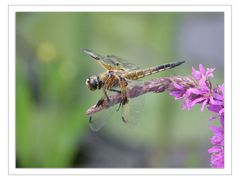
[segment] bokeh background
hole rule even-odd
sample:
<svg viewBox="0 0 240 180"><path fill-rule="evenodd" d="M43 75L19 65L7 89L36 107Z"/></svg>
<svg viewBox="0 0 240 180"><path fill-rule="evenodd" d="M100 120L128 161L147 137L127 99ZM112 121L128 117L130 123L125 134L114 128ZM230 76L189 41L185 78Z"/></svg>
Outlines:
<svg viewBox="0 0 240 180"><path fill-rule="evenodd" d="M128 127L114 114L108 123L99 132L94 132L89 129L87 117L84 112L100 98L102 92L90 92L85 85L85 79L93 74L101 73L105 70L84 54L80 49L89 48L101 54L115 54L143 68L174 61L180 59L186 59L186 63L174 69L151 76L145 79L155 78L161 76L168 76L179 75L186 76L191 75L191 66L197 67L200 62L208 67L216 67L215 76L212 80L212 84L221 84L224 79L224 13L220 12L158 13L105 13L79 12L69 13L17 12L16 17L16 158L16 166L20 168L62 168L66 167L109 168L137 168L141 167L158 168L209 168L209 155L207 151L211 146L210 141L212 134L209 129L209 125L214 123L207 120L212 114L206 111L200 113L200 107L195 107L190 111L182 110L182 102L176 101L166 93L145 95L145 104L142 110L142 115L137 126L133 128Z"/></svg>

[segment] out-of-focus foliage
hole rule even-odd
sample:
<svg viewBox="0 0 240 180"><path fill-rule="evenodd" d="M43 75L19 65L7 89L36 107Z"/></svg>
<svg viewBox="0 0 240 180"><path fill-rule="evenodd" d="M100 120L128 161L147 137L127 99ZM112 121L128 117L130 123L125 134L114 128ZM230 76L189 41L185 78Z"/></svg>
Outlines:
<svg viewBox="0 0 240 180"><path fill-rule="evenodd" d="M173 70L154 75L145 79L161 76L176 75L189 75L192 66L200 63L193 60L191 56L179 57L178 46L182 37L180 31L184 17L191 17L192 13L84 13L28 13L18 12L16 16L16 51L17 55L16 60L16 143L17 163L18 167L72 167L79 150L81 150L82 143L89 133L88 119L85 115L86 109L97 101L101 97L101 92L90 92L85 86L85 79L91 75L105 71L97 63L90 59L81 52L80 48L88 48L102 54L115 54L143 68L174 61L180 58L187 58L187 63ZM211 134L208 128L210 113L202 113L196 108L189 112L181 110L182 105L164 92L163 94L149 94L145 96L145 104L142 117L138 126L134 128L129 128L122 123L120 118L114 116L102 130L106 136L114 137L128 144L145 146L151 152L148 157L149 167L169 167L180 159L185 159L179 167L208 167L208 156L207 149L210 145L209 139ZM204 16L200 13L196 13L196 17L206 19L217 16L209 13ZM219 75L216 79L220 84L223 78L222 71L217 69ZM208 63L213 66L213 62Z"/></svg>

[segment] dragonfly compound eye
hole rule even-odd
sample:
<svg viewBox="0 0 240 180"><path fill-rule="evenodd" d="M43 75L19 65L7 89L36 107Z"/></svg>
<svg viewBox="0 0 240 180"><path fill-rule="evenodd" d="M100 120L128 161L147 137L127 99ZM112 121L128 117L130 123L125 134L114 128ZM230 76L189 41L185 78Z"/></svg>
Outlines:
<svg viewBox="0 0 240 180"><path fill-rule="evenodd" d="M86 79L86 85L88 88L89 89L92 91L96 90L98 88L98 84L99 84L96 76L92 76L92 77Z"/></svg>

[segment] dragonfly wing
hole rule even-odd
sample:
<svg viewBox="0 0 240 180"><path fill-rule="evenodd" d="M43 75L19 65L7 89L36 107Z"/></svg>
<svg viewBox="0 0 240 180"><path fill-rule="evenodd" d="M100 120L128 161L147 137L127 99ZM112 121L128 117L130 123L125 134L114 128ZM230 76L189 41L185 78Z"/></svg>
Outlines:
<svg viewBox="0 0 240 180"><path fill-rule="evenodd" d="M103 56L88 49L82 49L84 53L85 53L94 59L99 63L106 69L109 70L126 70L126 71L139 69L139 67L132 63L128 62L125 60L114 55L111 55Z"/></svg>
<svg viewBox="0 0 240 180"><path fill-rule="evenodd" d="M94 114L90 116L89 117L89 126L92 131L98 131L104 127L105 125L110 119L112 115L113 110L111 109L113 108L107 108L109 109L105 109Z"/></svg>
<svg viewBox="0 0 240 180"><path fill-rule="evenodd" d="M136 126L141 118L144 105L144 97L137 97L139 98L129 99L129 102L122 107L121 112L122 117L122 121L128 125L126 126L132 127Z"/></svg>
<svg viewBox="0 0 240 180"><path fill-rule="evenodd" d="M95 60L103 67L108 70L112 70L113 68L113 64L112 66L111 62L107 62L105 59L104 61L105 57L92 51L88 49L82 49L84 53L85 53L91 57Z"/></svg>
<svg viewBox="0 0 240 180"><path fill-rule="evenodd" d="M141 69L138 66L123 59L114 55L107 55L104 59L105 62L109 64L113 67L113 69L123 70L128 71L132 70Z"/></svg>
<svg viewBox="0 0 240 180"><path fill-rule="evenodd" d="M133 127L137 125L142 115L142 112L144 108L145 96L143 95L140 96L135 98L128 98L128 103L124 105L123 106L121 109L121 113L123 122L127 124L129 127ZM132 88L135 85L140 83L140 81L129 81L128 84L129 82L128 90Z"/></svg>
<svg viewBox="0 0 240 180"><path fill-rule="evenodd" d="M92 51L88 49L82 49L83 52L93 58L93 59L98 60L103 59L103 56Z"/></svg>

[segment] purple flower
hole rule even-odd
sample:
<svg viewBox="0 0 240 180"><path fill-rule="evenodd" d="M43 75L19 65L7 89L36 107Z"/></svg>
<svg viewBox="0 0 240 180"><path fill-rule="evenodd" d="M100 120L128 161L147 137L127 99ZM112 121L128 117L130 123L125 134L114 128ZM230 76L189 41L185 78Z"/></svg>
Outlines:
<svg viewBox="0 0 240 180"><path fill-rule="evenodd" d="M224 168L224 127L222 126L218 127L214 126L211 126L210 129L214 132L214 136L211 138L211 142L213 146L208 151L211 155L211 166L215 168Z"/></svg>
<svg viewBox="0 0 240 180"><path fill-rule="evenodd" d="M209 78L214 76L213 73L213 71L216 69L212 68L207 68L207 71L206 71L204 66L201 63L199 66L199 71L195 70L194 66L193 68L192 66L192 73L193 77L197 80L199 80L199 85L202 86L208 86L207 81Z"/></svg>
<svg viewBox="0 0 240 180"><path fill-rule="evenodd" d="M220 127L214 126L210 126L211 130L214 134L211 140L212 147L208 151L211 155L211 166L214 168L224 168L224 85L218 86L212 89L211 83L209 79L210 77L214 77L213 73L215 69L211 68L206 69L201 63L199 66L199 71L192 67L192 73L193 79L196 83L191 83L190 87L187 82L187 85L183 86L184 83L179 84L179 82L173 82L170 88L170 95L174 96L176 100L183 99L184 101L183 105L183 109L190 110L193 106L197 104L201 104L201 110L202 112L207 105L208 110L215 113L217 114L209 119L211 120L219 118L220 120Z"/></svg>
<svg viewBox="0 0 240 180"><path fill-rule="evenodd" d="M211 95L211 91L209 87L207 86L202 86L194 88L189 88L186 92L186 99L184 105L184 109L190 110L194 105L198 103L198 104L202 104L201 111L203 111L206 105L210 100Z"/></svg>
<svg viewBox="0 0 240 180"><path fill-rule="evenodd" d="M222 86L218 86L213 90L213 94L210 100L208 109L213 112L217 113L220 118L220 127L212 126L209 128L214 132L214 136L211 138L211 142L213 146L213 147L209 149L209 153L211 154L211 163L212 167L219 168L223 168L224 166L224 85L220 85Z"/></svg>
<svg viewBox="0 0 240 180"><path fill-rule="evenodd" d="M196 104L202 104L201 111L203 111L205 107L209 102L211 98L211 84L209 80L210 77L213 77L213 71L216 69L208 68L207 67L207 71L201 63L199 66L199 71L197 71L193 66L192 69L192 74L194 79L196 80L197 84L196 86L191 88L187 89L185 95L184 93L185 98L184 105L183 103L183 108L189 110Z"/></svg>
<svg viewBox="0 0 240 180"><path fill-rule="evenodd" d="M215 133L213 137L211 139L211 143L215 145L222 146L224 145L224 138L223 134L224 136L224 131L223 126L218 127L216 126L210 126L210 130L214 132Z"/></svg>
<svg viewBox="0 0 240 180"><path fill-rule="evenodd" d="M203 78L208 79L209 77L213 77L213 71L216 69L212 68L207 68L207 71L206 71L204 66L201 64L199 66L199 71L197 71L193 66L192 69L192 73L193 77L197 80L199 80Z"/></svg>
<svg viewBox="0 0 240 180"><path fill-rule="evenodd" d="M224 117L224 85L220 85L215 88L214 87L213 94L210 100L210 104L208 108L211 111L217 113L221 116L223 115Z"/></svg>
<svg viewBox="0 0 240 180"><path fill-rule="evenodd" d="M174 90L170 91L170 95L175 97L175 101L176 100L183 98L183 97L186 92L186 88L185 88L182 86L174 82L172 84L173 88L172 89Z"/></svg>
<svg viewBox="0 0 240 180"><path fill-rule="evenodd" d="M208 151L211 155L211 166L214 168L224 168L224 149L222 149L218 147L213 146L213 147L208 150Z"/></svg>

